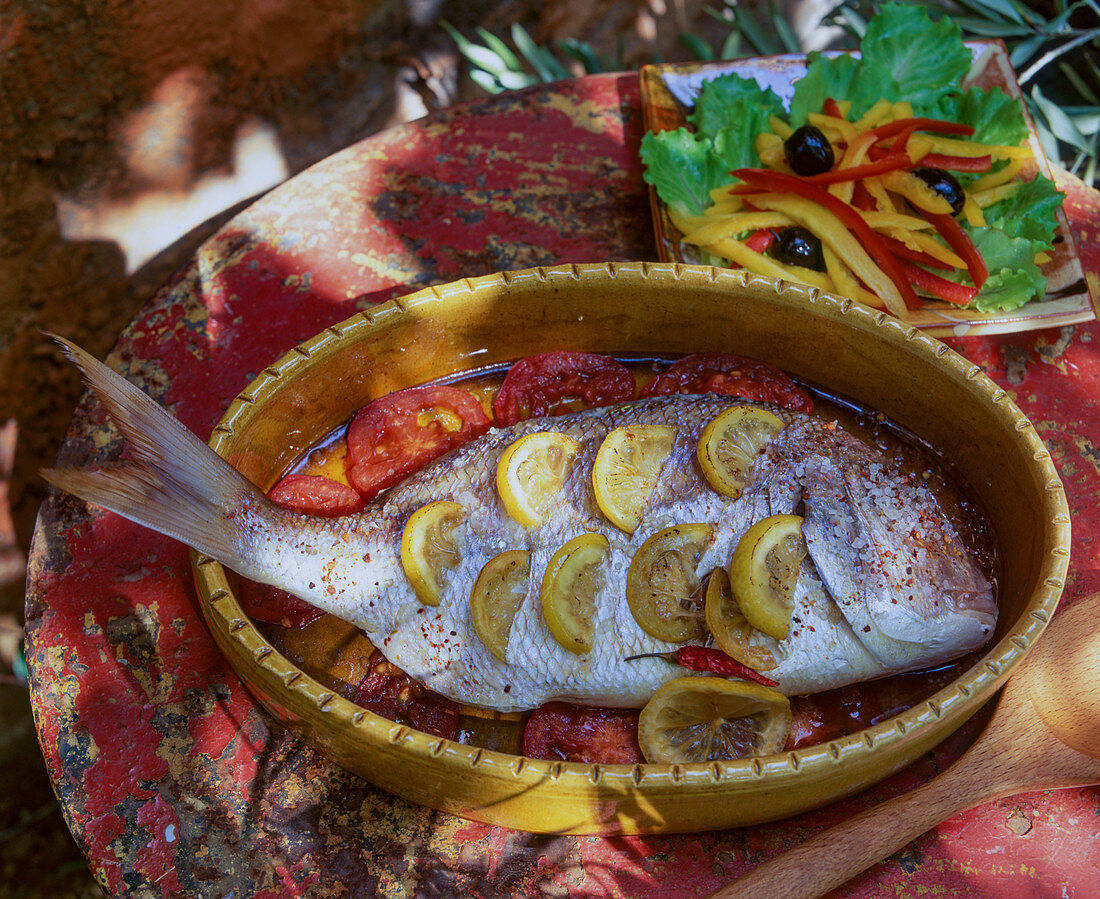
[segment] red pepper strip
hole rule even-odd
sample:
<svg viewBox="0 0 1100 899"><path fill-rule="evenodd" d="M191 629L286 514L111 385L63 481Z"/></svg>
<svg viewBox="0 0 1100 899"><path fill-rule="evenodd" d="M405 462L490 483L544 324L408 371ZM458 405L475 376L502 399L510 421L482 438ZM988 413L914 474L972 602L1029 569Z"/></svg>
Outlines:
<svg viewBox="0 0 1100 899"><path fill-rule="evenodd" d="M942 261L928 253L908 246L903 241L883 233L882 237L896 257L934 268L945 270L952 270L953 266Z"/></svg>
<svg viewBox="0 0 1100 899"><path fill-rule="evenodd" d="M730 174L746 183L733 188L735 193L774 192L789 192L798 194L823 206L839 219L858 239L875 262L896 286L908 310L920 309L921 303L881 236L870 227L853 207L819 187L793 175L767 170L750 168L734 170Z"/></svg>
<svg viewBox="0 0 1100 899"><path fill-rule="evenodd" d="M802 176L806 183L822 185L851 181L882 174L902 168L908 168L911 164L909 157L903 153L897 153L884 156L875 161L845 168L833 169L816 175Z"/></svg>
<svg viewBox="0 0 1100 899"><path fill-rule="evenodd" d="M925 155L920 162L921 166L933 167L946 170L977 173L988 172L992 166L992 156L969 157L931 153Z"/></svg>
<svg viewBox="0 0 1100 899"><path fill-rule="evenodd" d="M870 130L877 136L879 140L898 135L907 130L927 131L935 133L971 135L975 132L973 127L959 123L922 117L914 117L915 118L902 119L880 125Z"/></svg>
<svg viewBox="0 0 1100 899"><path fill-rule="evenodd" d="M771 245L775 239L775 232L770 229L757 229L749 238L744 241L744 245L750 249L758 253L764 253Z"/></svg>
<svg viewBox="0 0 1100 899"><path fill-rule="evenodd" d="M910 138L916 130L915 126L911 126L901 131L893 142L891 148L891 153L905 153L907 144Z"/></svg>
<svg viewBox="0 0 1100 899"><path fill-rule="evenodd" d="M823 111L825 115L836 118L844 118L837 102L833 97L827 97L823 104Z"/></svg>
<svg viewBox="0 0 1100 899"><path fill-rule="evenodd" d="M626 657L625 662L643 658L660 658L689 670L707 672L747 680L774 688L778 683L737 661L718 649L696 646L683 646L673 652L663 653L645 653Z"/></svg>
<svg viewBox="0 0 1100 899"><path fill-rule="evenodd" d="M876 208L876 203L863 182L860 182L854 185L853 194L851 200L851 204L858 209L865 210L872 210Z"/></svg>
<svg viewBox="0 0 1100 899"><path fill-rule="evenodd" d="M968 271L975 287L980 288L989 276L988 268L974 245L959 223L949 214L935 214L924 212L924 217L933 224L937 231L951 249L955 251L966 263Z"/></svg>
<svg viewBox="0 0 1100 899"><path fill-rule="evenodd" d="M978 288L957 283L936 275L903 258L899 263L913 284L945 301L962 306L966 305L978 294Z"/></svg>

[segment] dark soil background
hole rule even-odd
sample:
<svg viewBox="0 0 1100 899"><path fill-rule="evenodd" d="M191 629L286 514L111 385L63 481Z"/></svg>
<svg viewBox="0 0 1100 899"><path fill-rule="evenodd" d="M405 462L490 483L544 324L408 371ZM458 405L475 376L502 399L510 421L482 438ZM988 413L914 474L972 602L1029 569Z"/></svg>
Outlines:
<svg viewBox="0 0 1100 899"><path fill-rule="evenodd" d="M110 0L81 4L55 0L0 0L0 385L0 665L0 896L96 896L100 894L69 834L51 789L33 727L19 645L23 616L25 555L45 488L36 471L55 457L82 391L73 369L61 365L43 330L61 333L103 358L134 314L232 211L283 178L380 129L482 93L464 76L454 43L439 23L443 18L471 37L478 25L504 37L513 22L521 22L538 42L576 36L631 69L646 61L691 59L678 35L689 31L717 47L730 30L697 0L519 0L482 4L466 0L241 0L228 4L211 0ZM813 20L804 3L788 4L794 22Z"/></svg>

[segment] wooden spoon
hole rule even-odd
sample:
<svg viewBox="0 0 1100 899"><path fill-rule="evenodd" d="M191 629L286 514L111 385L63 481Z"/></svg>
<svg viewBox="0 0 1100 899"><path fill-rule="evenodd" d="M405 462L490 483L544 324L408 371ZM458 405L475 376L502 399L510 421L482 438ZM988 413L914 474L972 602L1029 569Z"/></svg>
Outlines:
<svg viewBox="0 0 1100 899"><path fill-rule="evenodd" d="M1023 792L1100 784L1100 592L1059 610L1042 636L1007 683L988 726L968 751L948 770L920 788L882 804L812 838L799 847L765 863L711 897L759 897L763 899L817 897L842 884L955 813L992 800Z"/></svg>

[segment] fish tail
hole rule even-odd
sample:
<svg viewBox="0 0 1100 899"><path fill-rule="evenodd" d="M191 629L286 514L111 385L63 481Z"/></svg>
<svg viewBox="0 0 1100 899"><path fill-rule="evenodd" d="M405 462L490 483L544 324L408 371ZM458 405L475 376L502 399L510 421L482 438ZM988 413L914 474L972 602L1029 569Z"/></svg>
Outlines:
<svg viewBox="0 0 1100 899"><path fill-rule="evenodd" d="M40 474L56 487L185 543L232 566L240 557L240 544L235 523L236 513L246 506L264 508L268 503L259 490L140 389L80 348L58 336L53 334L69 359L76 364L135 452L133 461L97 470L66 468L43 469Z"/></svg>

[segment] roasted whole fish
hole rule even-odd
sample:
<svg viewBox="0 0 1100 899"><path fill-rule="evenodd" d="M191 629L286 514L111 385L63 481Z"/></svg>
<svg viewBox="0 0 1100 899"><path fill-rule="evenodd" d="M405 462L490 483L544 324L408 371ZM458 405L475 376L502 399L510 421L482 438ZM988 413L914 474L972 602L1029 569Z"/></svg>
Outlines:
<svg viewBox="0 0 1100 899"><path fill-rule="evenodd" d="M42 474L60 488L186 543L248 578L280 587L361 628L393 663L433 690L461 702L498 710L526 710L555 698L611 707L640 707L680 670L658 658L627 658L676 648L641 627L625 597L633 560L661 536L698 526L695 552L655 552L653 566L680 565L679 580L696 596L710 571L727 566L740 539L754 523L769 516L798 513L807 551L793 585L790 632L782 639L754 632L751 642L770 651L776 662L767 673L787 695L810 693L951 660L985 643L995 626L997 611L990 582L970 556L932 492L896 473L888 460L832 423L799 413L772 410L783 424L748 467L739 497L717 492L701 472L696 450L705 427L737 400L719 396L661 397L497 428L428 465L354 516L332 519L299 515L277 506L142 392L77 347L65 346L134 448L134 461L102 471L55 469ZM593 465L608 434L655 427L671 440L632 532L608 520L593 488ZM502 457L521 437L533 434L565 435L572 452L562 463L559 486L536 524L520 523L502 500L496 474ZM542 602L544 573L566 543L593 534L600 547L590 571L589 648L568 650L549 629ZM402 556L402 535L415 512L442 500L456 515L447 537L436 605L426 604L411 584ZM502 613L502 642L491 650L473 619L471 592L483 591L487 564L500 558L524 562L512 579L515 608ZM691 618L691 595L682 610ZM691 639L706 642L705 628Z"/></svg>

